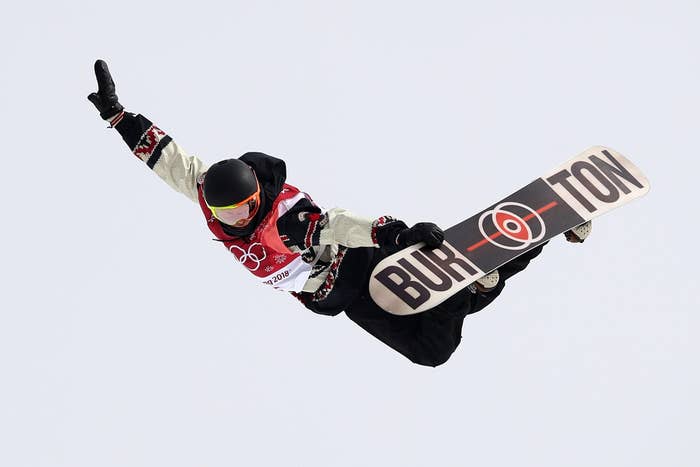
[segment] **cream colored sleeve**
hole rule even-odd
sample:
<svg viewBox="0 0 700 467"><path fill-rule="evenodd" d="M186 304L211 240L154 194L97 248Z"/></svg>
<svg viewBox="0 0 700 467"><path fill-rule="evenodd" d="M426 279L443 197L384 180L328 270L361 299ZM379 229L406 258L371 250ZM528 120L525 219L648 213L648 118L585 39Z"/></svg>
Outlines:
<svg viewBox="0 0 700 467"><path fill-rule="evenodd" d="M320 233L319 241L321 245L339 244L350 248L361 247L377 247L376 240L373 235L375 224L374 220L356 215L347 210L339 208L334 208L329 210L325 214L327 217L327 223L322 229Z"/></svg>
<svg viewBox="0 0 700 467"><path fill-rule="evenodd" d="M170 186L175 190L183 194L198 204L198 191L197 186L199 177L207 170L208 166L195 156L188 155L176 142L171 140L163 149L159 158L153 167L153 171Z"/></svg>

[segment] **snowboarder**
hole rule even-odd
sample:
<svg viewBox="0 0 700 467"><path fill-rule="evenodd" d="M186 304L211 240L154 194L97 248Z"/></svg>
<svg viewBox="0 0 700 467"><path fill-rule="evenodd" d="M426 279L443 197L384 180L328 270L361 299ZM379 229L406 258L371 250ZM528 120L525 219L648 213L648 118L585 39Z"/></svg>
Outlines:
<svg viewBox="0 0 700 467"><path fill-rule="evenodd" d="M409 245L424 242L431 247L438 247L443 241L443 231L431 222L420 222L409 228L404 222L387 216L369 220L340 208L323 210L305 193L286 182L286 168L284 160L257 152L249 152L240 157L220 161L209 167L198 158L187 154L173 139L142 115L127 112L119 102L106 62L97 59L94 66L99 90L87 96L105 120L117 130L132 152L169 185L198 204L212 233L233 254L236 259L262 282L291 293L309 309L320 314L334 316L342 312L368 332L415 363L430 366L437 366L447 361L460 342L462 325L465 317L486 307L501 293L507 279L524 269L542 250L543 244L508 263L429 311L409 316L397 316L385 312L372 301L368 292L368 279L373 267L382 259ZM580 243L588 234L589 225L566 233L567 240Z"/></svg>

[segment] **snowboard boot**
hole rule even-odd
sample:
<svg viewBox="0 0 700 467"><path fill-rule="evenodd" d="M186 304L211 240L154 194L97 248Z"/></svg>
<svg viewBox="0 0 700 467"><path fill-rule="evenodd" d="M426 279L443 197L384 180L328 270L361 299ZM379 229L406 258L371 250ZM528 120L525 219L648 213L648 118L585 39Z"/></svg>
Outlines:
<svg viewBox="0 0 700 467"><path fill-rule="evenodd" d="M482 277L473 283L468 286L469 290L473 293L479 292L484 293L488 292L492 290L496 287L498 283L500 278L498 271L499 270L495 270L490 273Z"/></svg>
<svg viewBox="0 0 700 467"><path fill-rule="evenodd" d="M469 290L473 293L481 292L482 293L486 293L494 289L498 285L500 277L497 269L489 273L468 286ZM569 242L576 243L582 243L589 235L592 229L592 224L590 220L565 232L564 235Z"/></svg>
<svg viewBox="0 0 700 467"><path fill-rule="evenodd" d="M589 235L592 229L591 221L588 221L574 228L569 230L564 233L566 240L572 243L583 243L584 241Z"/></svg>

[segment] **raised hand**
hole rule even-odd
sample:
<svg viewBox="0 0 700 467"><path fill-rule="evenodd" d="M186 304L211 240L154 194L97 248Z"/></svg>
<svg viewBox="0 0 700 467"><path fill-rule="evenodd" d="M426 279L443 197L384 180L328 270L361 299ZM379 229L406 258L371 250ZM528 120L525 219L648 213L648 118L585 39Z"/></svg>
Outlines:
<svg viewBox="0 0 700 467"><path fill-rule="evenodd" d="M124 110L123 106L118 101L118 97L116 94L115 85L105 61L99 59L94 63L94 68L98 86L98 91L88 95L88 100L93 103L99 112L101 117L105 120L110 119Z"/></svg>

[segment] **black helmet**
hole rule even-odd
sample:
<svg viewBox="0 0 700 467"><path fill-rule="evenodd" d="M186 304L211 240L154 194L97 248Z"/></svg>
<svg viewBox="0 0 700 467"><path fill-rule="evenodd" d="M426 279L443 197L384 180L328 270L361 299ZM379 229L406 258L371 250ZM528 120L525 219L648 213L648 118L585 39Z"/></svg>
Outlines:
<svg viewBox="0 0 700 467"><path fill-rule="evenodd" d="M248 198L256 192L258 188L258 181L252 168L242 161L238 159L228 159L216 163L208 169L205 175L203 183L203 193L206 203L210 206L229 206L240 202Z"/></svg>

